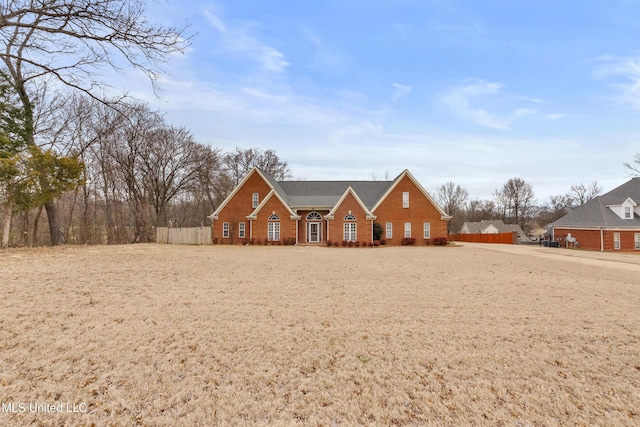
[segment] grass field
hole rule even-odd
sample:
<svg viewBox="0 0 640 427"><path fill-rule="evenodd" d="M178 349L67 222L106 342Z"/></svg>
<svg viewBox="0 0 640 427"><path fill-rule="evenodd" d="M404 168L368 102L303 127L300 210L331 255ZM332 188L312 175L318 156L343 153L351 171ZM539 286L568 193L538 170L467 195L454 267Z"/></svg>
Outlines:
<svg viewBox="0 0 640 427"><path fill-rule="evenodd" d="M466 244L462 247L325 248L321 247L208 247L145 245L0 250L0 382L0 425L190 426L199 425L349 426L353 425L480 426L640 426L640 256L579 252L550 248Z"/></svg>

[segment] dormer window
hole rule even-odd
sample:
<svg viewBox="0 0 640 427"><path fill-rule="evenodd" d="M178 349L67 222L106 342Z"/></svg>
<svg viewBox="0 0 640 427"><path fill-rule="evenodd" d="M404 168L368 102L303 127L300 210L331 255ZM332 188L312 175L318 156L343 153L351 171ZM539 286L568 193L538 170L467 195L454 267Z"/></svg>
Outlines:
<svg viewBox="0 0 640 427"><path fill-rule="evenodd" d="M628 206L624 208L624 215L625 219L632 219L632 212L631 207L628 207Z"/></svg>

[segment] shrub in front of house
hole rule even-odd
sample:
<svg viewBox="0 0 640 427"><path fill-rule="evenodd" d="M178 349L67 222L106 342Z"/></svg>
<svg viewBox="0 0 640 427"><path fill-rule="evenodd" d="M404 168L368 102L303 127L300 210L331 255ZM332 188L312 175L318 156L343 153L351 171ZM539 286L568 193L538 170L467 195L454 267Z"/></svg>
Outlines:
<svg viewBox="0 0 640 427"><path fill-rule="evenodd" d="M326 242L326 246L329 247L330 247L334 244L333 243L331 240L327 240Z"/></svg>
<svg viewBox="0 0 640 427"><path fill-rule="evenodd" d="M343 247L346 247L348 243L346 240L344 240L341 242L341 246Z"/></svg>
<svg viewBox="0 0 640 427"><path fill-rule="evenodd" d="M355 247L360 247L361 243L360 245L360 241L355 241Z"/></svg>
<svg viewBox="0 0 640 427"><path fill-rule="evenodd" d="M378 240L374 240L373 243L374 247L376 247L380 246L380 241Z"/></svg>
<svg viewBox="0 0 640 427"><path fill-rule="evenodd" d="M334 241L333 244L334 247L338 247L339 246L339 242L338 241Z"/></svg>
<svg viewBox="0 0 640 427"><path fill-rule="evenodd" d="M444 236L442 237L433 238L432 240L434 245L440 246L444 246L448 244L448 240L446 236Z"/></svg>
<svg viewBox="0 0 640 427"><path fill-rule="evenodd" d="M374 246L373 241L369 241L367 245L369 246L367 247L372 247Z"/></svg>
<svg viewBox="0 0 640 427"><path fill-rule="evenodd" d="M407 245L414 246L415 244L416 239L414 238L403 238L401 242L401 245Z"/></svg>
<svg viewBox="0 0 640 427"><path fill-rule="evenodd" d="M383 239L381 240L380 241L380 245L382 246L386 245L386 241L387 240Z"/></svg>

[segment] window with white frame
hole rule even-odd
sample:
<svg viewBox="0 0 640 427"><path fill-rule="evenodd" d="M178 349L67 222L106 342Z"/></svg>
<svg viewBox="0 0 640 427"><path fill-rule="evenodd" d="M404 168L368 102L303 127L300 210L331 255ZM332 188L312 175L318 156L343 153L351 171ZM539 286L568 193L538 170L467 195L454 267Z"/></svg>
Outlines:
<svg viewBox="0 0 640 427"><path fill-rule="evenodd" d="M393 235L393 226L392 222L386 222L386 237L387 239L391 239Z"/></svg>
<svg viewBox="0 0 640 427"><path fill-rule="evenodd" d="M229 238L229 223L227 222L223 222L223 238Z"/></svg>
<svg viewBox="0 0 640 427"><path fill-rule="evenodd" d="M430 239L430 224L429 222L425 222L424 224L423 222L423 233L424 239Z"/></svg>
<svg viewBox="0 0 640 427"><path fill-rule="evenodd" d="M409 192L403 192L402 195L402 207L405 208L409 208Z"/></svg>
<svg viewBox="0 0 640 427"><path fill-rule="evenodd" d="M614 233L613 234L614 246L614 250L620 250L621 248L621 246L620 233L618 232Z"/></svg>
<svg viewBox="0 0 640 427"><path fill-rule="evenodd" d="M634 242L635 242L634 246L635 250L640 250L640 233L635 233L634 236Z"/></svg>
<svg viewBox="0 0 640 427"><path fill-rule="evenodd" d="M405 222L404 227L404 237L407 238L411 238L411 222Z"/></svg>
<svg viewBox="0 0 640 427"><path fill-rule="evenodd" d="M347 241L356 241L357 237L357 224L354 222L345 222L344 225L344 240Z"/></svg>
<svg viewBox="0 0 640 427"><path fill-rule="evenodd" d="M259 194L258 192L254 192L253 194L252 192L252 208L257 208L259 204Z"/></svg>
<svg viewBox="0 0 640 427"><path fill-rule="evenodd" d="M278 222L269 222L268 225L268 240L271 241L276 241L280 240L280 223Z"/></svg>
<svg viewBox="0 0 640 427"><path fill-rule="evenodd" d="M625 207L625 219L631 219L632 217L631 211L631 207Z"/></svg>
<svg viewBox="0 0 640 427"><path fill-rule="evenodd" d="M239 224L238 233L238 237L241 238L245 238L245 222L240 222Z"/></svg>
<svg viewBox="0 0 640 427"><path fill-rule="evenodd" d="M280 218L274 211L268 218L269 221L279 221L280 219Z"/></svg>
<svg viewBox="0 0 640 427"><path fill-rule="evenodd" d="M353 215L350 211L344 218L345 221L355 221L356 219L355 215Z"/></svg>

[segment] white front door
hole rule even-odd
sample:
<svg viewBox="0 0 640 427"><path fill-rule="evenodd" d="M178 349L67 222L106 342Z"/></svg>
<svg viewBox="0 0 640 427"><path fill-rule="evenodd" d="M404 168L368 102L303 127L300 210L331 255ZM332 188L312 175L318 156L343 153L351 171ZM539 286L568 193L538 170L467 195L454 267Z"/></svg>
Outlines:
<svg viewBox="0 0 640 427"><path fill-rule="evenodd" d="M312 243L316 243L320 242L320 235L321 237L320 228L320 223L316 222L310 222L308 223L307 224L307 242Z"/></svg>

